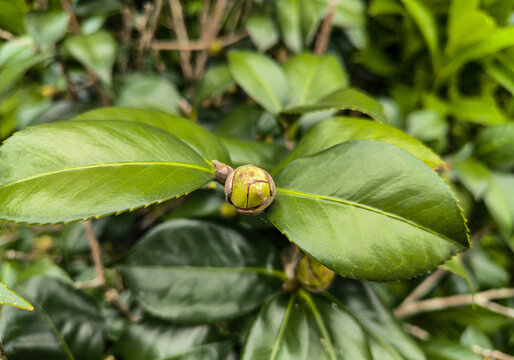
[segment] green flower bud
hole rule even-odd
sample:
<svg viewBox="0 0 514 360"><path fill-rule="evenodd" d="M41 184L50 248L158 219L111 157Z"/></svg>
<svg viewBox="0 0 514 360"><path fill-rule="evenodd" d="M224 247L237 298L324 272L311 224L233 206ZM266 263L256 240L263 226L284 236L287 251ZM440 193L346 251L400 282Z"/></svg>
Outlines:
<svg viewBox="0 0 514 360"><path fill-rule="evenodd" d="M330 284L335 276L334 272L306 254L299 262L296 269L296 277L298 282L305 288L313 292L320 292L326 289Z"/></svg>
<svg viewBox="0 0 514 360"><path fill-rule="evenodd" d="M226 200L235 207L238 212L250 215L255 215L260 213L270 205L274 198L276 193L274 181L266 171L254 165L244 165L234 170L227 178L225 182L225 188Z"/></svg>

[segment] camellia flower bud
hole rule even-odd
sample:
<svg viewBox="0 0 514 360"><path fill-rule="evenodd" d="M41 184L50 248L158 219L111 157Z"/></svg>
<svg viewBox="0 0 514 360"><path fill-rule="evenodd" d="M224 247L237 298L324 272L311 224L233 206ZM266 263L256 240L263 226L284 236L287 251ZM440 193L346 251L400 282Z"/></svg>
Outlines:
<svg viewBox="0 0 514 360"><path fill-rule="evenodd" d="M235 207L238 212L250 215L255 215L261 213L270 205L274 198L276 193L275 185L273 180L269 173L262 169L253 165L244 165L236 169L226 178L225 185L225 190L226 200Z"/></svg>
<svg viewBox="0 0 514 360"><path fill-rule="evenodd" d="M303 287L313 292L320 292L326 289L330 284L335 276L334 272L307 255L305 255L299 262L296 269L296 279Z"/></svg>

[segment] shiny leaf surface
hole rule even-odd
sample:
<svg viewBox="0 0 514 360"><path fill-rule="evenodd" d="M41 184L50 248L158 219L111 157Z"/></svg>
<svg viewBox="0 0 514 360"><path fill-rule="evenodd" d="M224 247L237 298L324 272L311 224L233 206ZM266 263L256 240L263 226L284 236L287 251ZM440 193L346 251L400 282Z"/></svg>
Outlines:
<svg viewBox="0 0 514 360"><path fill-rule="evenodd" d="M17 307L23 309L31 311L35 308L31 304L24 299L13 291L9 289L6 284L0 282L0 304L3 304Z"/></svg>

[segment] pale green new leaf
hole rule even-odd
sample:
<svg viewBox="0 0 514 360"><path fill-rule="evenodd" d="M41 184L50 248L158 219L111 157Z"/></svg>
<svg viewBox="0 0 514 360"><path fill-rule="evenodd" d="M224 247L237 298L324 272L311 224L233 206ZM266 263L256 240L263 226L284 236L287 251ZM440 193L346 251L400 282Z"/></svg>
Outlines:
<svg viewBox="0 0 514 360"><path fill-rule="evenodd" d="M379 122L387 123L387 119L381 104L366 94L354 88L348 88L335 91L317 102L316 104L312 105L299 106L286 109L280 112L280 116L292 123L305 113L316 112L327 110L352 110L360 112L369 116Z"/></svg>
<svg viewBox="0 0 514 360"><path fill-rule="evenodd" d="M385 281L413 277L432 270L457 253L469 248L467 230L461 209L445 183L428 166L405 151L386 143L362 140L342 143L317 154L294 160L274 177L277 188L277 195L268 213L268 217L277 228L307 253L342 276L366 280Z"/></svg>
<svg viewBox="0 0 514 360"><path fill-rule="evenodd" d="M97 74L100 79L107 84L111 85L112 73L112 68L116 59L117 49L117 43L110 33L101 31L96 33L88 35L79 35L67 38L64 43L64 47L71 55L74 58L84 66L90 69Z"/></svg>
<svg viewBox="0 0 514 360"><path fill-rule="evenodd" d="M318 56L308 53L303 53L288 60L283 66L289 84L290 94L289 106L293 106L314 104L324 97L337 90L347 87L348 83L347 75L342 66L336 58L330 55Z"/></svg>
<svg viewBox="0 0 514 360"><path fill-rule="evenodd" d="M0 282L0 304L3 304L12 306L31 311L35 308L31 304L24 299L13 291L9 289L6 284Z"/></svg>
<svg viewBox="0 0 514 360"><path fill-rule="evenodd" d="M0 219L31 224L45 224L80 220L112 214L159 202L191 192L209 182L213 176L212 165L189 146L174 136L159 129L135 122L105 120L101 121L77 121L59 122L30 127L14 135L0 149L0 199Z"/></svg>
<svg viewBox="0 0 514 360"><path fill-rule="evenodd" d="M118 107L111 107L92 110L82 114L72 119L76 121L93 121L114 120L134 122L145 124L167 132L177 137L195 150L203 157L208 160L217 160L223 162L229 162L230 158L228 152L218 138L202 127L190 120L158 111L142 109Z"/></svg>
<svg viewBox="0 0 514 360"><path fill-rule="evenodd" d="M340 143L355 140L369 140L385 142L396 146L412 154L432 168L441 167L445 166L444 161L440 158L431 150L418 140L396 128L385 124L377 123L373 121L355 118L335 117L323 120L315 125L305 134L292 152L272 172L277 173L285 166L293 160L297 158L314 154L320 152Z"/></svg>
<svg viewBox="0 0 514 360"><path fill-rule="evenodd" d="M258 53L246 51L231 51L228 55L229 68L238 85L242 87L249 96L251 97L265 109L271 113L276 115L282 109L289 99L289 91L286 78L281 68L274 60Z"/></svg>

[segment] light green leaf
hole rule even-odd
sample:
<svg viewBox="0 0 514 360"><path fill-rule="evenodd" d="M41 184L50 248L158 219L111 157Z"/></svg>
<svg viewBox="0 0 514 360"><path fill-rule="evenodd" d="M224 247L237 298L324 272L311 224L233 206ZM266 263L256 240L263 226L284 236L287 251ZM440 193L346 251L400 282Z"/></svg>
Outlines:
<svg viewBox="0 0 514 360"><path fill-rule="evenodd" d="M323 17L324 13L326 7L325 4L320 4L315 0L299 0L299 6L301 25L302 33L305 45L310 45L314 39L320 23Z"/></svg>
<svg viewBox="0 0 514 360"><path fill-rule="evenodd" d="M222 142L231 155L232 165L236 167L248 164L252 164L269 171L275 167L287 154L287 150L281 146L259 142L238 140L226 138L221 138Z"/></svg>
<svg viewBox="0 0 514 360"><path fill-rule="evenodd" d="M36 65L50 58L52 56L46 52L42 52L32 57L22 60L18 62L14 62L0 68L0 94L8 90L15 85L18 80L31 68Z"/></svg>
<svg viewBox="0 0 514 360"><path fill-rule="evenodd" d="M221 65L213 66L208 69L203 77L195 95L194 102L195 106L199 104L206 99L211 99L222 94L233 85L235 84L234 80L227 65L223 64Z"/></svg>
<svg viewBox="0 0 514 360"><path fill-rule="evenodd" d="M416 23L424 38L429 50L432 61L433 67L437 70L439 66L440 51L439 48L438 29L434 15L422 0L401 0L405 7Z"/></svg>
<svg viewBox="0 0 514 360"><path fill-rule="evenodd" d="M486 66L486 71L488 75L492 77L495 81L508 91L514 96L514 69L501 63L492 63Z"/></svg>
<svg viewBox="0 0 514 360"><path fill-rule="evenodd" d="M307 253L326 266L343 276L360 279L383 281L412 277L431 270L457 253L469 248L467 232L461 209L445 183L424 163L399 148L382 142L366 141L353 141L340 144L320 153L292 161L274 178L277 188L277 195L268 212L268 217L277 228Z"/></svg>
<svg viewBox="0 0 514 360"><path fill-rule="evenodd" d="M225 148L218 138L202 127L189 120L175 116L156 111L131 108L113 107L93 110L82 114L72 119L76 121L96 121L111 120L135 122L148 125L167 132L175 136L198 152L203 157L208 160L217 160L223 162L229 162L230 158Z"/></svg>
<svg viewBox="0 0 514 360"><path fill-rule="evenodd" d="M276 44L279 39L279 32L271 14L262 9L254 10L246 22L246 29L250 37L260 52L264 52Z"/></svg>
<svg viewBox="0 0 514 360"><path fill-rule="evenodd" d="M424 350L430 360L483 360L483 357L476 354L469 348L445 339L431 339L430 341L422 344Z"/></svg>
<svg viewBox="0 0 514 360"><path fill-rule="evenodd" d="M283 40L288 49L295 53L301 52L303 47L302 38L301 18L300 9L300 4L298 0L276 0L276 9L278 22L282 35Z"/></svg>
<svg viewBox="0 0 514 360"><path fill-rule="evenodd" d="M508 123L508 124L489 127L480 131L475 141L476 147L475 152L476 156L489 163L494 165L511 167L514 166L514 123Z"/></svg>
<svg viewBox="0 0 514 360"><path fill-rule="evenodd" d="M4 174L0 181L0 219L33 224L43 224L74 221L107 215L159 202L191 192L209 182L213 176L212 164L176 137L159 129L135 122L106 121L77 121L59 122L31 127L19 132L5 142L0 149L0 173Z"/></svg>
<svg viewBox="0 0 514 360"><path fill-rule="evenodd" d="M290 92L290 96L289 105L294 106L301 105L314 104L326 96L337 90L348 87L348 81L347 76L342 66L336 58L330 55L318 56L308 53L303 53L288 60L283 67L288 81Z"/></svg>
<svg viewBox="0 0 514 360"><path fill-rule="evenodd" d="M490 213L500 227L505 236L510 238L514 233L514 174L496 171L492 171L488 190L484 196L484 201Z"/></svg>
<svg viewBox="0 0 514 360"><path fill-rule="evenodd" d="M415 137L423 141L440 140L444 139L448 131L449 127L444 117L440 115L437 111L430 109L424 109L420 110L417 110L410 113L407 118L406 127L406 132Z"/></svg>
<svg viewBox="0 0 514 360"><path fill-rule="evenodd" d="M262 304L268 296L279 290L286 274L277 270L278 257L270 243L262 239L250 239L248 235L233 228L208 222L185 220L171 220L155 228L138 243L118 267L125 283L146 310L155 316L185 323L202 323L218 321L234 317L252 311Z"/></svg>
<svg viewBox="0 0 514 360"><path fill-rule="evenodd" d="M237 83L258 103L269 112L276 115L285 105L289 97L289 91L284 73L277 63L265 56L257 53L245 51L232 51L228 54L229 66L230 70Z"/></svg>
<svg viewBox="0 0 514 360"><path fill-rule="evenodd" d="M100 360L103 353L106 336L105 324L99 309L94 303L76 290L71 285L63 283L57 280L44 277L33 277L15 289L25 296L33 303L35 308L35 312L25 312L11 307L2 309L2 314L0 322L0 335L2 339L2 347L9 359Z"/></svg>
<svg viewBox="0 0 514 360"><path fill-rule="evenodd" d="M128 328L117 342L116 347L116 354L125 360L193 360L197 359L208 360L214 360L225 359L231 347L230 341L220 341L219 337L211 327L205 325L199 326L179 326L162 321L151 319L145 319L138 323L129 325Z"/></svg>
<svg viewBox="0 0 514 360"><path fill-rule="evenodd" d="M9 289L6 284L0 282L0 304L3 304L13 306L22 309L31 311L35 308L31 304L24 299L13 291Z"/></svg>
<svg viewBox="0 0 514 360"><path fill-rule="evenodd" d="M314 105L299 106L287 109L280 112L280 116L284 118L289 122L294 122L302 115L306 113L323 111L324 110L351 110L358 111L371 117L377 121L387 123L387 119L385 115L381 104L369 96L360 91L353 88L349 88L336 91L323 98Z"/></svg>
<svg viewBox="0 0 514 360"><path fill-rule="evenodd" d="M439 266L439 268L452 273L464 279L467 283L471 291L473 294L475 290L472 282L465 268L462 263L462 259L460 255L457 255L452 258L443 264Z"/></svg>
<svg viewBox="0 0 514 360"><path fill-rule="evenodd" d="M132 74L123 78L123 84L119 91L116 101L116 106L129 107L136 107L159 111L175 115L180 114L180 105L181 97L173 83L165 78L152 75Z"/></svg>
<svg viewBox="0 0 514 360"><path fill-rule="evenodd" d="M109 85L111 84L112 74L112 68L116 59L117 53L117 43L110 33L101 31L93 34L73 36L66 39L64 43L64 47L71 55L74 58L84 66L91 69L102 81Z"/></svg>
<svg viewBox="0 0 514 360"><path fill-rule="evenodd" d="M26 16L25 20L28 32L33 38L36 44L41 48L45 48L60 40L66 33L68 26L68 16L65 12L59 11L31 11Z"/></svg>
<svg viewBox="0 0 514 360"><path fill-rule="evenodd" d="M361 49L365 48L368 42L366 30L366 5L364 1L360 0L345 0L336 2L336 10L333 19L334 26L345 29L347 36L356 48ZM328 0L323 1L328 4Z"/></svg>
<svg viewBox="0 0 514 360"><path fill-rule="evenodd" d="M506 116L499 107L494 97L486 94L479 97L460 97L455 99L449 103L449 110L454 116L460 120L468 121L483 125L495 125L507 122L507 118Z"/></svg>
<svg viewBox="0 0 514 360"><path fill-rule="evenodd" d="M28 9L28 8L24 0L0 0L0 29L3 29L12 32L16 34L20 34L24 32L24 17Z"/></svg>
<svg viewBox="0 0 514 360"><path fill-rule="evenodd" d="M294 159L318 153L340 143L355 140L369 140L385 142L396 146L412 154L432 168L441 167L445 166L445 162L419 141L400 130L386 124L382 124L367 120L355 118L334 117L323 120L312 127L304 136L287 158L282 161L273 172L277 174L280 170Z"/></svg>
<svg viewBox="0 0 514 360"><path fill-rule="evenodd" d="M490 173L488 168L483 164L471 158L469 158L464 161L456 162L452 162L452 168L455 172L458 178L472 195L476 200L480 200L489 188L490 178Z"/></svg>

